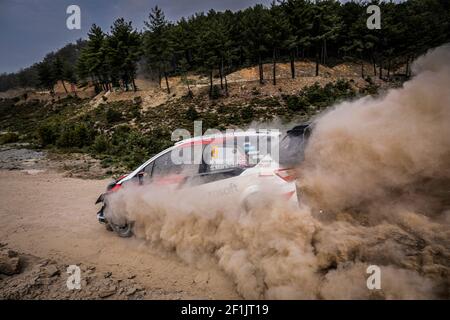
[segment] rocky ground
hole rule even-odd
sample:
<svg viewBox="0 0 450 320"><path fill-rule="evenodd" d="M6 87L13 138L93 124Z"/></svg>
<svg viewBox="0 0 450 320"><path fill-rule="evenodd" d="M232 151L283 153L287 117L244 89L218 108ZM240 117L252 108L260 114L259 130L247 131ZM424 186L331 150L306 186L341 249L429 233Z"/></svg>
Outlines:
<svg viewBox="0 0 450 320"><path fill-rule="evenodd" d="M0 299L239 299L233 281L214 265L200 268L184 264L174 253L151 247L142 240L135 238L124 239L107 230L96 219L97 208L94 203L99 194L103 192L110 179L75 178L76 172L65 171L61 163L50 160L48 153L26 149L22 147L17 149L1 149L0 157ZM67 268L70 264L81 268L81 290L68 290L67 285L68 275Z"/></svg>
<svg viewBox="0 0 450 320"><path fill-rule="evenodd" d="M134 299L155 298L164 296L163 289L146 290L143 285L135 280L135 275L131 274L127 278L123 279L117 277L110 272L103 272L97 271L95 266L91 266L83 264L78 265L81 271L81 276L80 289L73 288L71 289L67 286L67 282L73 283L69 278L71 274L67 273L69 265L58 264L55 260L39 258L32 255L25 254L21 254L9 249L5 245L0 252L0 299Z"/></svg>
<svg viewBox="0 0 450 320"><path fill-rule="evenodd" d="M30 149L30 145L26 143L18 143L14 144L0 145L0 170L18 170L31 175L37 174L42 172L51 171L61 172L64 176L82 178L103 178L112 174L108 168L104 168L100 165L100 161L92 158L88 155L79 153L56 153L43 150L34 150Z"/></svg>

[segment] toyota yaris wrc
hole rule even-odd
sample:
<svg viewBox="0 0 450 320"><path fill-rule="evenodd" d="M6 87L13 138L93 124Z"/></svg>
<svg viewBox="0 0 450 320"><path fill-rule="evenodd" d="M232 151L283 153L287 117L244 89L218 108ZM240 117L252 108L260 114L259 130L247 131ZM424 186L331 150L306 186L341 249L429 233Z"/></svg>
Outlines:
<svg viewBox="0 0 450 320"><path fill-rule="evenodd" d="M298 196L295 181L296 176L294 168L303 159L303 151L310 133L310 125L299 125L290 130L281 138L279 131L251 131L201 136L181 141L151 158L129 174L121 177L109 184L105 193L100 196L96 203L103 204L97 215L99 222L105 224L108 230L112 230L122 237L130 237L133 232L133 221L127 221L123 217L117 220L107 214L108 210L114 210L108 197L131 184L141 186L150 185L157 188L170 187L176 191L193 190L208 197L215 197L215 205L220 206L220 198L224 201L231 197L236 209L245 212L249 212L261 198L262 189L271 190L271 194L293 205L298 205Z"/></svg>

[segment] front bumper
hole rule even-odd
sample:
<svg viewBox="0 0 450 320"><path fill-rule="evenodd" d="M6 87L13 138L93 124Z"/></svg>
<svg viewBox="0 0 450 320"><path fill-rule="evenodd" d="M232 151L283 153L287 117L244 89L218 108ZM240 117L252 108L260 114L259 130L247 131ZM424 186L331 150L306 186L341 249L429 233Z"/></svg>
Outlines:
<svg viewBox="0 0 450 320"><path fill-rule="evenodd" d="M108 223L107 222L104 216L104 210L106 206L106 205L104 201L105 193L104 193L100 195L96 201L95 204L102 203L102 205L101 209L97 212L97 218L100 223L104 224Z"/></svg>
<svg viewBox="0 0 450 320"><path fill-rule="evenodd" d="M105 224L107 223L107 221L105 217L104 216L104 211L105 205L103 205L101 209L97 212L97 218L100 223Z"/></svg>

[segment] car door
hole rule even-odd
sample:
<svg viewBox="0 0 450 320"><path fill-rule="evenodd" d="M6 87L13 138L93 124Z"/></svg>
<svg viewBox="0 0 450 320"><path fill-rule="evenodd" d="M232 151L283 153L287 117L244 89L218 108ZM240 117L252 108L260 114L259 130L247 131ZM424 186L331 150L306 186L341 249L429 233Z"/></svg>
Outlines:
<svg viewBox="0 0 450 320"><path fill-rule="evenodd" d="M202 184L214 182L239 176L247 167L247 157L243 150L237 146L233 138L232 138L227 141L225 140L209 143L203 151L203 155L202 164L199 177L198 178Z"/></svg>
<svg viewBox="0 0 450 320"><path fill-rule="evenodd" d="M177 162L175 163L173 159L183 154L183 147L178 147L166 153L157 158L153 163L151 174L151 179L152 183L159 185L175 185L182 186L192 178L198 175L200 168L200 164L191 163L192 161ZM176 152L176 156L172 155Z"/></svg>

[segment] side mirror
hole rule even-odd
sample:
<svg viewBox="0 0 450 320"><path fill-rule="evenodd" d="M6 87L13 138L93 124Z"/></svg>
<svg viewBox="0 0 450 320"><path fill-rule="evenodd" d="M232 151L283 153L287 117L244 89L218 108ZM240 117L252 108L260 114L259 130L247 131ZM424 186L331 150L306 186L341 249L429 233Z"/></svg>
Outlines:
<svg viewBox="0 0 450 320"><path fill-rule="evenodd" d="M142 171L137 174L138 177L138 181L141 186L143 183L145 173L146 172Z"/></svg>

